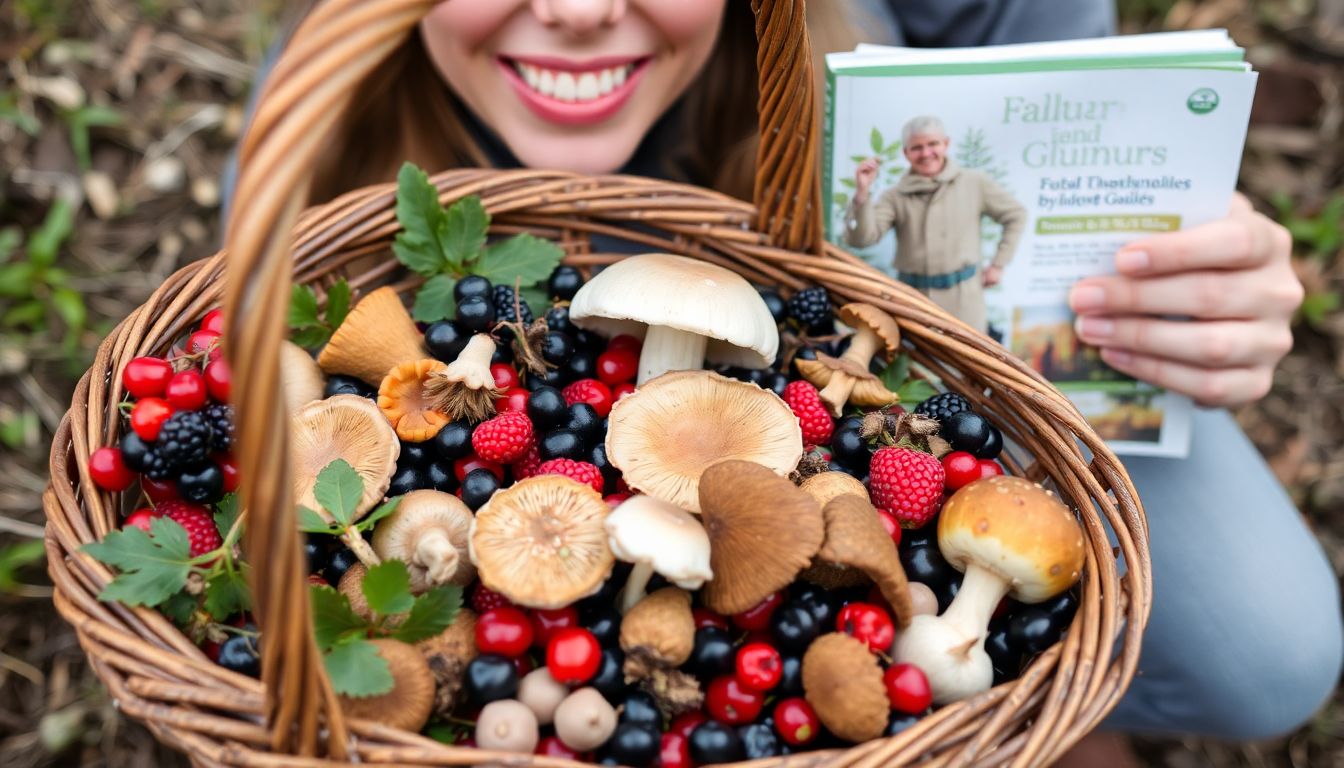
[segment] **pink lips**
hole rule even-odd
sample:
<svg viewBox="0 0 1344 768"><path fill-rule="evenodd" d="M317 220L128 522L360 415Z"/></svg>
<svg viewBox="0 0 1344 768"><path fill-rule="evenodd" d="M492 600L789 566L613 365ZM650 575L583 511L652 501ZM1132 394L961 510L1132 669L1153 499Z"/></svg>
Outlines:
<svg viewBox="0 0 1344 768"><path fill-rule="evenodd" d="M633 93L646 68L646 60L635 61L635 67L621 84L608 93L595 99L579 102L563 101L543 94L531 88L519 74L511 61L501 57L497 61L506 79L529 109L544 120L563 125L589 125L608 119L620 109ZM629 58L609 58L580 62L558 59L529 57L516 59L520 63L559 71L588 72L633 63Z"/></svg>

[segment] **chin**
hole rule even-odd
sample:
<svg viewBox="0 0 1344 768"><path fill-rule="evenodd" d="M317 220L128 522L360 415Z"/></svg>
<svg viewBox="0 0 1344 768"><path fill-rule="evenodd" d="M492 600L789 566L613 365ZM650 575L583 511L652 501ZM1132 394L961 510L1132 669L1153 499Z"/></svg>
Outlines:
<svg viewBox="0 0 1344 768"><path fill-rule="evenodd" d="M520 136L517 141L508 141L511 150L522 165L529 168L563 170L588 175L599 175L619 172L629 162L639 143L638 134L633 138L626 136L608 136L588 133L581 136Z"/></svg>

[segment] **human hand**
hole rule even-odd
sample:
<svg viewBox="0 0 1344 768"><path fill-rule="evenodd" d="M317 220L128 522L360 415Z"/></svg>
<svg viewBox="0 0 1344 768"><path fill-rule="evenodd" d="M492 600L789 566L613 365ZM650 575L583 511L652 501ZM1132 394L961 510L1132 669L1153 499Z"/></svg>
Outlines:
<svg viewBox="0 0 1344 768"><path fill-rule="evenodd" d="M984 269L982 275L984 288L989 288L998 284L1002 278L1002 268L996 265L992 265Z"/></svg>
<svg viewBox="0 0 1344 768"><path fill-rule="evenodd" d="M861 204L866 201L870 187L876 178L880 161L875 157L870 157L861 162L857 167L855 175L856 190L854 198L856 202Z"/></svg>
<svg viewBox="0 0 1344 768"><path fill-rule="evenodd" d="M1189 230L1156 235L1129 244L1115 255L1118 275L1084 279L1071 289L1069 304L1079 316L1074 327L1083 341L1100 347L1102 358L1108 365L1133 377L1188 395L1204 406L1229 406L1254 401L1269 392L1274 367L1293 345L1290 320L1305 294L1290 265L1291 238L1286 229L1254 210L1244 196L1237 194L1227 217ZM1185 321L1168 319L1172 315L1190 317Z"/></svg>

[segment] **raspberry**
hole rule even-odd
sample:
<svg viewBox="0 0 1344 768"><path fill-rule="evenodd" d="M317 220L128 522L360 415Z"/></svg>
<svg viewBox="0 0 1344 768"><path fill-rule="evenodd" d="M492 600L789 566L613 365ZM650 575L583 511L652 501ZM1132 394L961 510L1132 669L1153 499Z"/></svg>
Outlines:
<svg viewBox="0 0 1344 768"><path fill-rule="evenodd" d="M472 608L478 615L482 615L491 610L496 608L512 606L512 602L502 595L490 589L483 584L478 583L471 597Z"/></svg>
<svg viewBox="0 0 1344 768"><path fill-rule="evenodd" d="M503 464L510 463L523 457L529 446L535 442L532 423L523 411L506 411L476 426L472 434L472 445L477 455L483 459Z"/></svg>
<svg viewBox="0 0 1344 768"><path fill-rule="evenodd" d="M830 318L830 309L828 291L823 287L811 287L798 292L789 298L786 304L788 316L796 320L799 325L808 328L819 325Z"/></svg>
<svg viewBox="0 0 1344 768"><path fill-rule="evenodd" d="M875 452L870 463L869 493L875 506L890 513L906 528L918 528L926 524L940 509L945 477L944 469L935 456L899 446L883 447Z"/></svg>
<svg viewBox="0 0 1344 768"><path fill-rule="evenodd" d="M600 471L596 465L586 462L563 458L557 458L542 463L536 470L536 475L557 474L565 476L580 483L589 485L600 494L603 489L604 482Z"/></svg>
<svg viewBox="0 0 1344 768"><path fill-rule="evenodd" d="M216 549L222 545L222 539L213 518L207 509L201 506L176 500L162 502L155 508L155 512L176 522L186 530L190 543L190 557L196 557Z"/></svg>
<svg viewBox="0 0 1344 768"><path fill-rule="evenodd" d="M205 415L199 412L176 412L162 426L155 443L154 452L171 466L180 468L204 462L211 447L213 431Z"/></svg>
<svg viewBox="0 0 1344 768"><path fill-rule="evenodd" d="M600 417L608 417L614 401L611 388L597 379L585 378L573 382L563 388L562 395L569 406L578 403L587 403L592 406Z"/></svg>
<svg viewBox="0 0 1344 768"><path fill-rule="evenodd" d="M226 452L231 448L234 435L234 409L229 405L216 403L208 406L202 411L212 430L211 447L211 452Z"/></svg>
<svg viewBox="0 0 1344 768"><path fill-rule="evenodd" d="M512 464L513 475L515 480L521 480L536 475L542 462L539 453L539 448L537 443L534 439L529 445L527 452Z"/></svg>
<svg viewBox="0 0 1344 768"><path fill-rule="evenodd" d="M971 404L966 398L959 394L952 392L945 392L925 400L915 407L914 413L934 418L941 422L957 413L971 409Z"/></svg>
<svg viewBox="0 0 1344 768"><path fill-rule="evenodd" d="M834 429L834 422L824 403L820 399L817 388L809 382L800 380L791 382L785 387L783 398L798 418L802 429L803 442L807 445L826 445L830 443Z"/></svg>

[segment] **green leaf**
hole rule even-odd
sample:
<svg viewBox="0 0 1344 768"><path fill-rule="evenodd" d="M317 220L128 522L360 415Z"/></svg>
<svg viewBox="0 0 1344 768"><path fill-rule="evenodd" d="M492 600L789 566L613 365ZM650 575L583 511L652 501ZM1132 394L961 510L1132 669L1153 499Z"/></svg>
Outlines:
<svg viewBox="0 0 1344 768"><path fill-rule="evenodd" d="M221 621L234 614L251 609L252 603L245 572L223 569L206 582L204 608L214 619Z"/></svg>
<svg viewBox="0 0 1344 768"><path fill-rule="evenodd" d="M416 599L407 617L391 635L396 639L410 643L417 642L437 635L453 623L462 605L462 588L451 584L436 587L425 592Z"/></svg>
<svg viewBox="0 0 1344 768"><path fill-rule="evenodd" d="M900 353L883 370L878 376L883 385L889 390L895 392L905 383L908 377L910 361L908 355Z"/></svg>
<svg viewBox="0 0 1344 768"><path fill-rule="evenodd" d="M937 394L937 390L928 382L922 379L909 379L897 390L902 406L908 409L913 407Z"/></svg>
<svg viewBox="0 0 1344 768"><path fill-rule="evenodd" d="M83 329L87 319L87 310L82 297L78 292L68 288L60 288L53 291L51 297L52 306L70 331L77 332Z"/></svg>
<svg viewBox="0 0 1344 768"><path fill-rule="evenodd" d="M489 247L479 262L472 267L472 273L487 277L493 284L513 287L518 280L523 285L530 285L546 280L564 257L564 251L558 245L526 233L522 233Z"/></svg>
<svg viewBox="0 0 1344 768"><path fill-rule="evenodd" d="M418 321L428 323L455 316L456 306L453 290L457 278L447 274L433 276L418 290L412 312L413 318Z"/></svg>
<svg viewBox="0 0 1344 768"><path fill-rule="evenodd" d="M397 496L382 504L356 524L356 529L362 532L370 529L384 518L396 510L403 497Z"/></svg>
<svg viewBox="0 0 1344 768"><path fill-rule="evenodd" d="M459 269L476 260L485 244L489 218L478 196L472 195L458 200L449 207L444 220L437 230L445 258L448 264Z"/></svg>
<svg viewBox="0 0 1344 768"><path fill-rule="evenodd" d="M535 317L543 317L552 305L548 290L543 282L532 285L523 285L519 293L519 298L531 308Z"/></svg>
<svg viewBox="0 0 1344 768"><path fill-rule="evenodd" d="M291 342L305 349L314 349L324 344L329 340L332 332L325 327L317 324L296 329L291 332Z"/></svg>
<svg viewBox="0 0 1344 768"><path fill-rule="evenodd" d="M315 292L311 287L303 284L292 285L290 302L287 315L287 324L292 328L302 328L321 324Z"/></svg>
<svg viewBox="0 0 1344 768"><path fill-rule="evenodd" d="M228 493L215 505L214 519L221 538L226 538L229 534L241 513L241 507L237 493ZM242 526L236 536L241 536Z"/></svg>
<svg viewBox="0 0 1344 768"><path fill-rule="evenodd" d="M9 309L0 318L0 324L9 327L15 327L23 325L37 327L42 325L45 318L45 306L39 299L31 299Z"/></svg>
<svg viewBox="0 0 1344 768"><path fill-rule="evenodd" d="M303 532L312 533L330 534L335 535L339 534L340 530L324 519L315 511L301 504L298 508L299 522L299 530Z"/></svg>
<svg viewBox="0 0 1344 768"><path fill-rule="evenodd" d="M85 545L81 550L105 564L122 570L98 597L106 601L119 601L130 606L139 605L156 606L184 588L192 568L189 564L190 546L186 531L176 522L163 516L152 520L149 534L133 526L112 532L101 541Z"/></svg>
<svg viewBox="0 0 1344 768"><path fill-rule="evenodd" d="M45 558L45 548L44 543L41 539L21 541L6 547L0 551L0 593L10 593L19 585L15 574L21 569L39 562Z"/></svg>
<svg viewBox="0 0 1344 768"><path fill-rule="evenodd" d="M183 591L175 593L157 607L160 611L178 626L185 626L190 623L198 607L198 598Z"/></svg>
<svg viewBox="0 0 1344 768"><path fill-rule="evenodd" d="M334 647L324 655L325 666L333 689L336 693L357 698L380 695L391 691L394 681L386 660L377 653L377 647L363 639L343 643Z"/></svg>
<svg viewBox="0 0 1344 768"><path fill-rule="evenodd" d="M328 586L314 585L309 588L315 640L320 649L328 649L340 642L341 638L355 632L364 632L367 628L367 623L352 611L347 596Z"/></svg>
<svg viewBox="0 0 1344 768"><path fill-rule="evenodd" d="M882 151L885 144L881 133L876 127L872 127L870 134L870 146L873 152L880 154Z"/></svg>
<svg viewBox="0 0 1344 768"><path fill-rule="evenodd" d="M57 198L48 212L41 227L31 235L27 248L30 261L36 266L51 266L55 261L60 246L73 230L74 211L69 201L63 198Z"/></svg>
<svg viewBox="0 0 1344 768"><path fill-rule="evenodd" d="M351 289L345 279L341 278L328 289L326 310L325 315L326 324L333 332L341 325L348 313L350 307Z"/></svg>
<svg viewBox="0 0 1344 768"><path fill-rule="evenodd" d="M20 261L15 263L0 266L0 297L13 298L23 298L32 296L33 280L35 273L35 268L33 264L27 261Z"/></svg>
<svg viewBox="0 0 1344 768"><path fill-rule="evenodd" d="M409 572L404 562L397 560L389 560L368 569L362 583L362 590L370 608L375 612L384 616L404 613L412 607L414 599L410 592Z"/></svg>
<svg viewBox="0 0 1344 768"><path fill-rule="evenodd" d="M339 525L344 528L352 524L355 512L364 490L363 480L355 470L343 459L338 458L327 465L319 472L314 489L314 494L317 500Z"/></svg>
<svg viewBox="0 0 1344 768"><path fill-rule="evenodd" d="M439 202L437 189L429 182L427 173L407 161L399 170L396 205L396 217L403 230L397 234L392 248L398 260L417 273L428 276L439 273L446 265L444 250L439 238L441 229L447 217Z"/></svg>

